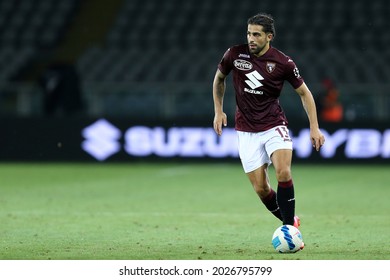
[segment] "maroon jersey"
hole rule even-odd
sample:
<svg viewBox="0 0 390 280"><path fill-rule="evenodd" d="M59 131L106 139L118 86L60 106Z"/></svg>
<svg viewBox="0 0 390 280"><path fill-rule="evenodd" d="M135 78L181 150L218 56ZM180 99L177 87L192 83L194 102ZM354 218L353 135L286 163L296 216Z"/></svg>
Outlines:
<svg viewBox="0 0 390 280"><path fill-rule="evenodd" d="M257 132L264 131L279 125L287 125L288 122L284 112L279 103L279 98L284 82L288 81L292 86L295 89L302 85L303 81L295 64L292 59L284 54L280 51L272 47L263 55L259 57L252 55L249 51L248 44L243 44L228 49L218 65L219 70L226 76L233 70L233 85L235 90L236 98L235 130L250 132Z"/></svg>

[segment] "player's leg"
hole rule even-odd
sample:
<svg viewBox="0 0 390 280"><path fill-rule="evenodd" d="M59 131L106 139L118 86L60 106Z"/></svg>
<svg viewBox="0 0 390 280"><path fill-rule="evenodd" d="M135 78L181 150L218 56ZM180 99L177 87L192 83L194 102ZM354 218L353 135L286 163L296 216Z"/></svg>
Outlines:
<svg viewBox="0 0 390 280"><path fill-rule="evenodd" d="M268 175L268 163L263 165L255 170L248 173L246 173L252 185L254 190L263 203L270 212L282 221L282 217L277 201L277 195L275 191L271 188Z"/></svg>
<svg viewBox="0 0 390 280"><path fill-rule="evenodd" d="M282 220L279 208L277 202L276 192L271 188L268 176L267 168L271 161L262 143L260 133L251 133L238 131L238 135L239 153L243 168L249 179L255 191L268 210L272 212L276 217Z"/></svg>
<svg viewBox="0 0 390 280"><path fill-rule="evenodd" d="M277 198L284 224L294 225L295 207L295 200L294 187L292 179L291 170L292 152L293 148L291 139L289 135L289 129L285 126L277 126L265 132L264 136L266 139L265 149L270 157L274 166L278 183L277 194Z"/></svg>
<svg viewBox="0 0 390 280"><path fill-rule="evenodd" d="M277 199L283 219L283 224L295 225L296 223L294 218L295 216L295 200L294 187L291 172L292 150L288 149L280 149L274 151L271 157L273 164L275 168L276 178L278 182L277 195Z"/></svg>

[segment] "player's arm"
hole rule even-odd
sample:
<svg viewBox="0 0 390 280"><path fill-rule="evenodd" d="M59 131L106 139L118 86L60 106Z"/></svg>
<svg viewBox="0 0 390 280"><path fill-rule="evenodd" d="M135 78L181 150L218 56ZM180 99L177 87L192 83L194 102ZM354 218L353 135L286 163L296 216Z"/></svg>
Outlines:
<svg viewBox="0 0 390 280"><path fill-rule="evenodd" d="M217 70L214 78L213 85L213 96L215 116L214 117L213 126L216 133L220 136L222 133L222 125L225 126L227 125L227 117L225 113L223 111L223 101L225 92L226 84L226 75L224 75L218 68Z"/></svg>
<svg viewBox="0 0 390 280"><path fill-rule="evenodd" d="M315 102L312 94L305 83L304 83L295 90L299 95L301 99L304 108L308 117L310 125L310 135L312 144L314 148L318 151L325 141L325 139L319 128L318 122Z"/></svg>

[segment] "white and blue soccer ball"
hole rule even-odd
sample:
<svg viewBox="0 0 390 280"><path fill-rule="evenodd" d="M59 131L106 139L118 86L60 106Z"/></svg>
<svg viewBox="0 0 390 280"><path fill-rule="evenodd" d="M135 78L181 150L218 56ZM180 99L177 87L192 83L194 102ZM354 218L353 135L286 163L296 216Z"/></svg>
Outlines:
<svg viewBox="0 0 390 280"><path fill-rule="evenodd" d="M272 244L275 250L280 253L294 253L298 251L303 248L304 244L303 243L303 239L300 231L295 227L291 225L285 225L278 227L275 231L272 238Z"/></svg>

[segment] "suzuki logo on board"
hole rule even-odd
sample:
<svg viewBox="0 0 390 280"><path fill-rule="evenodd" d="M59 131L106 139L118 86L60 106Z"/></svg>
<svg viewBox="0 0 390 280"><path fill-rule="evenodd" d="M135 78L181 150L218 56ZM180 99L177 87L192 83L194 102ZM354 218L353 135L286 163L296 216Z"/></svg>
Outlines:
<svg viewBox="0 0 390 280"><path fill-rule="evenodd" d="M135 157L144 157L155 156L165 158L174 157L197 158L205 157L218 158L230 157L238 159L237 140L236 131L232 128L224 128L222 136L217 136L213 128L193 127L172 127L168 128L160 127L134 126L129 127L124 133L105 119L101 119L82 130L82 134L85 139L82 143L82 149L101 162L123 149L128 155ZM322 130L327 141L318 154L323 158L333 158L342 153L346 159L366 159L380 157L386 159L390 158L390 129L382 131L373 128L365 129L351 129L341 128L331 133ZM310 158L314 152L310 140L310 129L303 129L296 133L290 132L294 147L294 155L298 158Z"/></svg>

